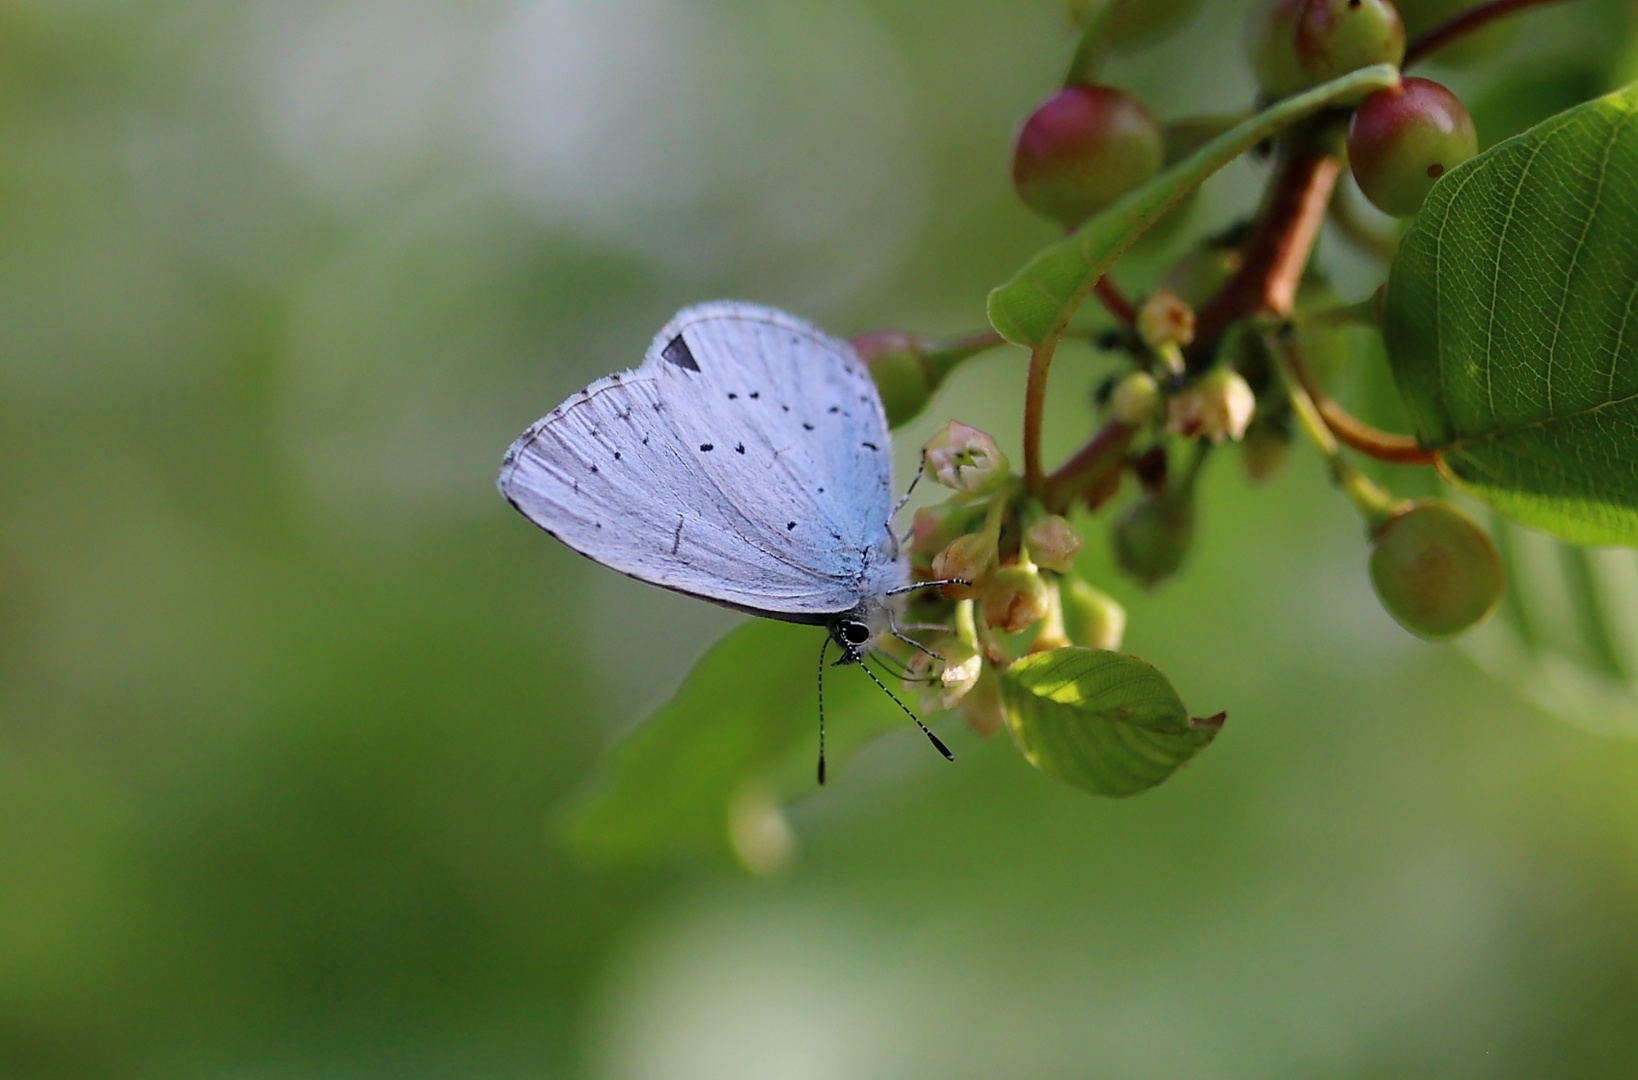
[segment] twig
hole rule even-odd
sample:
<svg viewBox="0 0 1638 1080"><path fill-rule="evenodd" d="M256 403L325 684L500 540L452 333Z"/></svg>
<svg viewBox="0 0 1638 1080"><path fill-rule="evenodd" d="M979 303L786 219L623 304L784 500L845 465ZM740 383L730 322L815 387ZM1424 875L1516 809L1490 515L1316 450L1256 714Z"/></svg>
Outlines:
<svg viewBox="0 0 1638 1080"><path fill-rule="evenodd" d="M1412 437L1384 432L1360 420L1326 396L1289 337L1278 334L1274 345L1282 371L1294 379L1326 428L1338 442L1377 460L1400 465L1432 465L1437 463L1437 453L1423 448Z"/></svg>
<svg viewBox="0 0 1638 1080"><path fill-rule="evenodd" d="M1025 466L1025 483L1028 490L1038 494L1042 489L1041 442L1048 373L1059 339L1059 334L1051 334L1032 349L1027 376L1023 431Z"/></svg>
<svg viewBox="0 0 1638 1080"><path fill-rule="evenodd" d="M1460 37L1465 36L1500 18L1527 9L1565 2L1565 0L1490 0L1465 10L1420 35L1409 43L1401 67L1407 68Z"/></svg>
<svg viewBox="0 0 1638 1080"><path fill-rule="evenodd" d="M1109 275L1105 274L1099 278L1094 287L1095 294L1105 309L1120 322L1130 326L1135 324L1137 316L1136 307Z"/></svg>
<svg viewBox="0 0 1638 1080"><path fill-rule="evenodd" d="M1283 318L1291 312L1300 279L1321 226L1331 194L1341 170L1341 160L1303 141L1290 139L1282 147L1276 173L1258 223L1243 250L1242 266L1220 291L1198 309L1195 339L1185 354L1190 370L1202 370L1213 361L1220 336L1234 323L1261 313Z"/></svg>
<svg viewBox="0 0 1638 1080"><path fill-rule="evenodd" d="M1111 470L1117 471L1124 467L1128 449L1139 429L1111 419L1103 425L1077 452L1043 481L1042 502L1051 513L1062 513L1080 492L1091 487Z"/></svg>

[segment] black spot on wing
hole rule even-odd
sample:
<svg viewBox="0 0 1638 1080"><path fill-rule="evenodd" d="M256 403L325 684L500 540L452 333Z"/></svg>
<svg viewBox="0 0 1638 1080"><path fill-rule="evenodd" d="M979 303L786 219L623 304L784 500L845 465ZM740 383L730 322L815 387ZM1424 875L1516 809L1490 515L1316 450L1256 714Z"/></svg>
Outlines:
<svg viewBox="0 0 1638 1080"><path fill-rule="evenodd" d="M841 411L838 406L832 406L827 410L831 414L835 414Z"/></svg>
<svg viewBox="0 0 1638 1080"><path fill-rule="evenodd" d="M699 445L702 452L710 452L714 450L714 444L708 443L703 443Z"/></svg>
<svg viewBox="0 0 1638 1080"><path fill-rule="evenodd" d="M726 397L730 400L737 400L738 394L734 392L729 392Z"/></svg>
<svg viewBox="0 0 1638 1080"><path fill-rule="evenodd" d="M620 460L622 456L621 451L615 451L613 455L615 460Z"/></svg>
<svg viewBox="0 0 1638 1080"><path fill-rule="evenodd" d="M744 443L738 443L735 448L736 452L742 455L746 453Z"/></svg>
<svg viewBox="0 0 1638 1080"><path fill-rule="evenodd" d="M879 449L877 445L871 442L865 441L860 445L873 451L878 451Z"/></svg>
<svg viewBox="0 0 1638 1080"><path fill-rule="evenodd" d="M696 372L701 371L684 338L679 334L672 339L662 350L662 358L667 362L682 369Z"/></svg>
<svg viewBox="0 0 1638 1080"><path fill-rule="evenodd" d="M811 423L803 422L802 426L805 430L810 431L814 430L814 426Z"/></svg>
<svg viewBox="0 0 1638 1080"><path fill-rule="evenodd" d="M753 392L748 395L751 399L755 400L760 398L760 391L756 392Z"/></svg>
<svg viewBox="0 0 1638 1080"><path fill-rule="evenodd" d="M786 527L788 531L793 530L796 525L795 521L788 522Z"/></svg>

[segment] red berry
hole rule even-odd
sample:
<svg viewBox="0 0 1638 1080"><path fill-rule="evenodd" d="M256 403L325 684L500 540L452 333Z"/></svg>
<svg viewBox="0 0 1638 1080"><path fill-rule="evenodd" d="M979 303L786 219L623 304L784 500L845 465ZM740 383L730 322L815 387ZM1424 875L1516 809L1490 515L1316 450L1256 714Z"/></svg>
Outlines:
<svg viewBox="0 0 1638 1080"><path fill-rule="evenodd" d="M1438 178L1477 153L1477 136L1471 117L1456 96L1438 83L1419 78L1404 78L1398 86L1377 91L1366 98L1352 119L1347 144L1351 168L1363 194L1384 213L1399 217L1413 216Z"/></svg>
<svg viewBox="0 0 1638 1080"><path fill-rule="evenodd" d="M1405 32L1398 12L1390 0L1308 0L1295 27L1294 43L1297 59L1312 85L1331 80L1361 67L1379 63L1398 63L1404 58Z"/></svg>
<svg viewBox="0 0 1638 1080"><path fill-rule="evenodd" d="M1070 85L1038 106L1021 127L1014 150L1013 179L1021 198L1032 210L1072 228L1154 176L1162 166L1164 153L1161 133L1149 113L1133 97L1108 86Z"/></svg>

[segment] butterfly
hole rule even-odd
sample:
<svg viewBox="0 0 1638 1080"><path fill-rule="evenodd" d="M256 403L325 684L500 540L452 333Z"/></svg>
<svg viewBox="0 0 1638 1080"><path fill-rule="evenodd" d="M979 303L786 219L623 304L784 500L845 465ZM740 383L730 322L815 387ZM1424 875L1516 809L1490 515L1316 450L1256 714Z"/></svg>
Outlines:
<svg viewBox="0 0 1638 1080"><path fill-rule="evenodd" d="M860 664L885 634L896 634L894 597L916 588L894 533L890 442L883 407L871 375L850 346L790 314L746 303L718 302L684 308L657 334L639 367L597 381L530 426L505 454L497 485L504 497L531 522L585 557L636 579L761 617L823 626L830 642L843 651L838 664ZM917 718L918 725L948 759L953 755ZM822 712L819 781L824 781Z"/></svg>

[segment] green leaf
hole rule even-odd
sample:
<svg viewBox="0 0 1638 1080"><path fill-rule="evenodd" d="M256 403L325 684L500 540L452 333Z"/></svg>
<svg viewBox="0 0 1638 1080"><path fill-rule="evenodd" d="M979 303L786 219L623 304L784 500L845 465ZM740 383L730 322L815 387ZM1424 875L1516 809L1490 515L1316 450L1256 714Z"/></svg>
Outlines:
<svg viewBox="0 0 1638 1080"><path fill-rule="evenodd" d="M713 646L688 675L675 695L615 747L587 793L571 808L563 824L570 845L584 855L604 860L635 861L679 854L725 854L758 868L736 827L748 806L775 815L780 804L817 790L814 772L817 747L817 665L823 630L756 618L736 627ZM827 754L833 783L843 762L858 746L886 730L909 724L895 706L860 672L845 668L825 671Z"/></svg>
<svg viewBox="0 0 1638 1080"><path fill-rule="evenodd" d="M1581 544L1638 544L1638 118L1638 91L1631 87L1562 114L1476 157L1439 182L1400 245L1390 270L1383 332L1395 378L1421 445L1441 452L1441 469L1453 483L1519 521Z"/></svg>
<svg viewBox="0 0 1638 1080"><path fill-rule="evenodd" d="M1002 678L1009 727L1024 756L1040 770L1097 795L1130 796L1158 785L1214 739L1224 717L1192 720L1168 679L1151 664L1120 653L1067 646L1030 656L1012 665Z"/></svg>
<svg viewBox="0 0 1638 1080"><path fill-rule="evenodd" d="M1354 98L1397 82L1398 72L1392 65L1378 65L1361 69L1303 93L1284 99L1211 141L1190 157L1165 171L1080 227L1074 234L1038 253L1007 283L990 292L987 311L993 327L1010 342L1030 348L1061 332L1098 280L1134 241L1202 182L1261 141L1332 103Z"/></svg>

